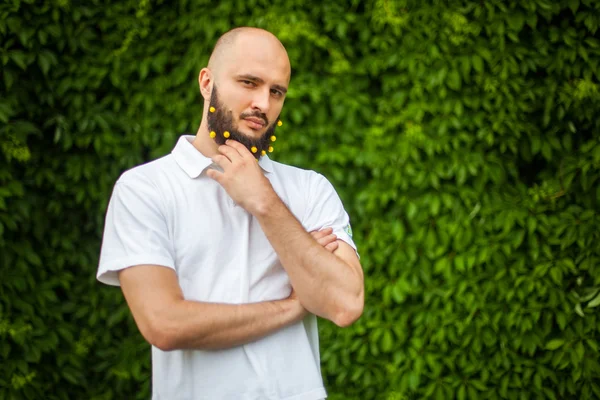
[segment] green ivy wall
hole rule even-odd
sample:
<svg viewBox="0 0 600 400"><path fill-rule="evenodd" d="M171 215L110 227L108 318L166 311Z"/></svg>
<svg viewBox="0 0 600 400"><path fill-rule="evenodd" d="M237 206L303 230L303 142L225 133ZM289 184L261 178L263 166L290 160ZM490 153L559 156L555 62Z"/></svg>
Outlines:
<svg viewBox="0 0 600 400"><path fill-rule="evenodd" d="M350 214L366 277L366 307L362 318L350 328L339 329L321 320L323 374L331 399L600 399L600 35L600 2L591 0L471 1L314 0L140 1L6 0L0 8L0 399L149 399L149 348L139 335L119 290L100 285L95 279L104 214L114 181L123 170L168 153L180 134L196 132L203 107L196 80L218 36L234 26L247 25L269 29L286 44L294 71L274 159L323 173L335 184Z"/></svg>

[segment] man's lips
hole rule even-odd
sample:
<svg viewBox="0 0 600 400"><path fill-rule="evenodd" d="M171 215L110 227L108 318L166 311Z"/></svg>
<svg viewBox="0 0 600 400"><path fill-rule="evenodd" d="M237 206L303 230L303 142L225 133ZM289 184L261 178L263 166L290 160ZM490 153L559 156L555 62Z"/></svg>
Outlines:
<svg viewBox="0 0 600 400"><path fill-rule="evenodd" d="M259 129L263 128L266 124L265 121L259 118L253 117L247 117L249 118L245 118L245 120L251 128L255 129Z"/></svg>

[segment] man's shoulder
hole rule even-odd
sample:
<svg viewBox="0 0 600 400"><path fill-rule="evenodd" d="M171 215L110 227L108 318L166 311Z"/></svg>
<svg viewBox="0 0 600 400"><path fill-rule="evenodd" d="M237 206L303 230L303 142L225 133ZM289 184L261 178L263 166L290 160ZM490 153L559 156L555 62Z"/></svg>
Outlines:
<svg viewBox="0 0 600 400"><path fill-rule="evenodd" d="M322 176L322 175L317 172L316 171L278 162L272 161L274 171L279 175L287 179L293 179L310 180L317 179Z"/></svg>
<svg viewBox="0 0 600 400"><path fill-rule="evenodd" d="M336 190L329 179L323 174L314 170L302 168L273 161L273 167L275 172L281 177L284 184L292 184L309 193L329 193Z"/></svg>
<svg viewBox="0 0 600 400"><path fill-rule="evenodd" d="M169 154L159 158L133 167L123 172L116 182L118 183L141 184L156 184L157 178L165 174L172 173L174 161L171 154Z"/></svg>

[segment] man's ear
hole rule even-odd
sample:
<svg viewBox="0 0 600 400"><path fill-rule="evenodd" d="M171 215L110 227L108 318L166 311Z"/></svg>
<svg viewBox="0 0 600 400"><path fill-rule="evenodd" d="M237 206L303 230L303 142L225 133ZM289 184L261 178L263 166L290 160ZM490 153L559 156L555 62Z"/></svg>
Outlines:
<svg viewBox="0 0 600 400"><path fill-rule="evenodd" d="M212 91L213 83L213 76L212 72L207 68L203 68L200 72L198 78L199 88L201 93L203 97L206 101L210 101Z"/></svg>

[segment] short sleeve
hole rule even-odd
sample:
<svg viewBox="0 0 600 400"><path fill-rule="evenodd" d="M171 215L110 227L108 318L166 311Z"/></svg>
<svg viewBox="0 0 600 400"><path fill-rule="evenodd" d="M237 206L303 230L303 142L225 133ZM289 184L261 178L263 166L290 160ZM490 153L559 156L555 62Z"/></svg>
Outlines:
<svg viewBox="0 0 600 400"><path fill-rule="evenodd" d="M169 239L168 228L165 216L162 210L159 194L153 185L142 178L134 179L120 180L116 183L107 209L98 269L97 278L100 282L110 285L119 286L119 282L117 272L128 267L147 264L164 266L175 269L172 247Z"/></svg>
<svg viewBox="0 0 600 400"><path fill-rule="evenodd" d="M337 237L350 245L358 253L357 248L352 237L352 231L350 223L349 216L345 210L342 201L331 183L322 174L313 173L309 180L307 197L308 205L302 223L305 229L309 232L323 229L329 227L333 228L333 232Z"/></svg>

